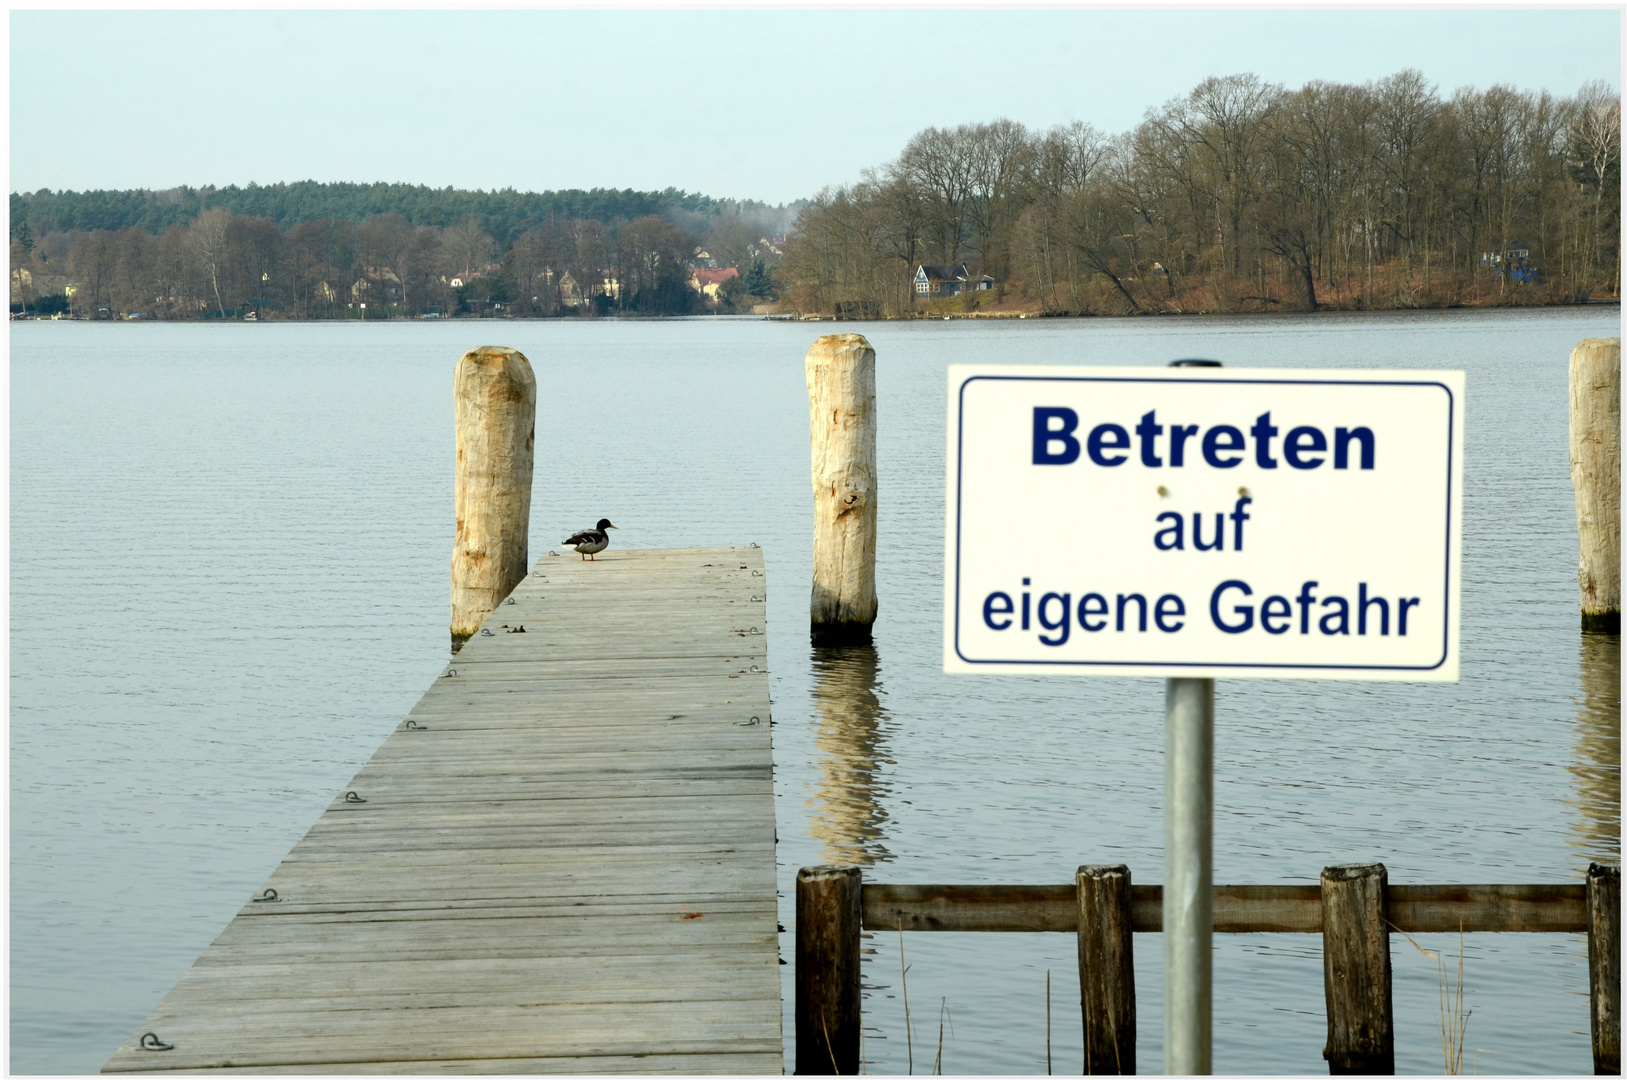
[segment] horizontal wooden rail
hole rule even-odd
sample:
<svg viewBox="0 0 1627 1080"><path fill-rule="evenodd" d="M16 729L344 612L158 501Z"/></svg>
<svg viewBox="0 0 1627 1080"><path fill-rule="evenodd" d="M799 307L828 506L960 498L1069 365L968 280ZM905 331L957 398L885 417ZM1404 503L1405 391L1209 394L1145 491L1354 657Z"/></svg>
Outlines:
<svg viewBox="0 0 1627 1080"><path fill-rule="evenodd" d="M1081 865L1073 883L1057 885L936 885L864 884L858 867L804 867L797 876L797 973L798 1073L852 1072L860 1057L860 954L860 931L1063 932L1077 934L1086 1073L1135 1071L1134 932L1162 931L1163 888L1131 884L1129 866ZM1213 887L1213 931L1228 933L1314 933L1322 935L1328 1039L1323 1055L1332 1074L1394 1074L1394 1040L1390 934L1440 932L1562 932L1588 935L1591 1032L1596 1073L1620 1073L1620 867L1590 864L1586 884L1491 884L1391 885L1383 863L1324 866L1318 885L1224 885Z"/></svg>
<svg viewBox="0 0 1627 1080"><path fill-rule="evenodd" d="M1076 885L925 885L865 884L862 889L862 925L869 930L996 932L1078 932ZM1444 932L1587 932L1586 887L1580 884L1474 884L1470 885L1389 885L1385 894L1392 928L1409 933ZM1214 887L1214 931L1225 933L1288 932L1319 933L1323 931L1321 886L1317 885L1222 885ZM1141 885L1130 887L1132 929L1139 932L1162 931L1162 887Z"/></svg>

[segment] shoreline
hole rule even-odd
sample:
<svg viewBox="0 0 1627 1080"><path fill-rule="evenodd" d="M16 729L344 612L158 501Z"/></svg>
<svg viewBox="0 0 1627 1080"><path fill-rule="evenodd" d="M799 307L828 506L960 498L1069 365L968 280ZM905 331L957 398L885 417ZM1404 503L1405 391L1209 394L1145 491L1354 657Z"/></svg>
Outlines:
<svg viewBox="0 0 1627 1080"><path fill-rule="evenodd" d="M865 318L792 313L761 316L769 320L799 322L903 322L967 320L1038 320L1042 321L1104 319L1186 318L1199 317L1230 318L1273 318L1344 315L1369 316L1434 312L1474 312L1550 310L1566 310L1608 306L1620 308L1620 298L1561 304L1462 304L1443 307L1341 308L1323 307L1315 311L1146 311L1103 314L1082 314L1003 311L918 314L906 316Z"/></svg>
<svg viewBox="0 0 1627 1080"><path fill-rule="evenodd" d="M429 320L420 318L365 319L195 319L123 318L93 319L68 315L10 315L12 323L59 322L82 324L227 325L348 325L566 323L614 322L745 321L800 323L900 323L948 321L1060 321L1210 318L1271 319L1335 316L1369 317L1454 312L1477 313L1529 311L1566 311L1621 306L1620 298L1591 300L1569 304L1497 304L1353 309L1323 308L1316 311L1152 311L1104 314L1048 314L1026 311L985 311L921 314L896 317L857 318L820 314L780 313L711 313L680 315L607 315L586 319L578 317L458 317Z"/></svg>

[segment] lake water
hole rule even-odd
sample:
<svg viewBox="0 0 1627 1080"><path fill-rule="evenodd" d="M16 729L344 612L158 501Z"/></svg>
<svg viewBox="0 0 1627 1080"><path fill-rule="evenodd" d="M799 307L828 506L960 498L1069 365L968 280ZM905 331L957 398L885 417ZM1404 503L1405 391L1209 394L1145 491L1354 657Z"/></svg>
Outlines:
<svg viewBox="0 0 1627 1080"><path fill-rule="evenodd" d="M823 326L749 320L232 326L11 324L10 1068L16 1072L94 1072L178 979L425 689L446 658L452 515L451 366L467 347L505 343L530 357L540 385L531 550L608 515L628 548L758 542L767 558L782 923L794 930L793 877L799 865L859 861L878 882L1067 883L1081 862L1126 862L1138 884L1162 880L1163 688L1160 679L945 676L940 670L945 364L972 361L1161 365L1178 356L1211 356L1232 366L1465 368L1468 373L1461 683L1219 682L1214 866L1221 883L1314 883L1327 863L1382 860L1395 883L1579 881L1590 859L1620 859L1619 642L1578 634L1574 515L1567 460L1567 355L1580 338L1620 335L1618 308L1351 316L935 322ZM1045 1072L1047 970L1055 1071L1075 1072L1082 1056L1072 936L913 934L905 939L913 1035L905 1034L897 934L866 939L865 1050L871 1072L930 1071L941 1038L944 1072ZM830 329L863 331L878 349L880 612L874 649L815 654L806 642L812 532L803 352ZM1585 939L1577 935L1477 935L1465 940L1466 1066L1497 1073L1590 1073ZM1313 935L1216 935L1214 1061L1216 1072L1324 1072L1320 939ZM1436 963L1394 938L1398 1071L1440 1072ZM1138 1068L1161 1070L1161 940L1137 935ZM1456 940L1420 941L1456 964ZM784 967L788 1059L792 982Z"/></svg>

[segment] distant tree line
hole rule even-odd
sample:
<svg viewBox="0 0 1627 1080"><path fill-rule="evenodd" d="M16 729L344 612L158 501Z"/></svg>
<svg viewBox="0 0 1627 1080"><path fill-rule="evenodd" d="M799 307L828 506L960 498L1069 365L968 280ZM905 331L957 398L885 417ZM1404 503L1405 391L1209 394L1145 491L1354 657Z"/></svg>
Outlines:
<svg viewBox="0 0 1627 1080"><path fill-rule="evenodd" d="M1620 100L1600 83L1566 99L1508 88L1462 89L1445 99L1414 70L1364 85L1313 82L1293 91L1249 75L1209 78L1116 137L1079 122L1040 132L1006 119L917 133L895 161L866 172L856 185L825 190L801 208L778 277L798 311L903 315L926 308L1020 298L1050 314L1447 306L1469 303L1567 302L1620 292ZM918 297L912 283L919 266L962 264L997 281L997 289L944 301Z"/></svg>
<svg viewBox="0 0 1627 1080"><path fill-rule="evenodd" d="M216 318L382 318L433 315L683 314L703 310L745 310L772 297L778 248L768 240L784 230L790 212L761 204L728 202L677 192L470 192L391 185L297 184L214 191L48 193L12 195L12 309L47 313L65 308L85 317ZM738 269L713 298L704 298L690 283L695 267Z"/></svg>
<svg viewBox="0 0 1627 1080"><path fill-rule="evenodd" d="M186 225L207 209L223 209L235 216L268 218L286 232L298 224L327 218L359 224L373 216L394 213L412 225L446 228L471 216L504 247L525 231L540 225L574 220L627 221L650 215L666 216L696 231L706 219L728 213L761 213L776 209L760 202L716 199L669 188L662 192L606 189L523 192L510 189L486 191L380 183L371 184L302 182L266 185L140 190L11 193L10 211L13 233L25 222L36 238L59 232L115 231L135 226L155 235L176 224Z"/></svg>

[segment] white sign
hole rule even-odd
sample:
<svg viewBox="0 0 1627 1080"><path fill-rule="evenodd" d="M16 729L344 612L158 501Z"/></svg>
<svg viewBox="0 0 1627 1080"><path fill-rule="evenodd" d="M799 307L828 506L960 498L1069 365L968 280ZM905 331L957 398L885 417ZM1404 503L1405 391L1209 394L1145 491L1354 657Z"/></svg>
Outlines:
<svg viewBox="0 0 1627 1080"><path fill-rule="evenodd" d="M1457 681L1459 661L1459 583L1464 376L1461 371L1316 371L1216 368L1113 368L958 365L949 368L944 663L948 672L978 672Z"/></svg>

